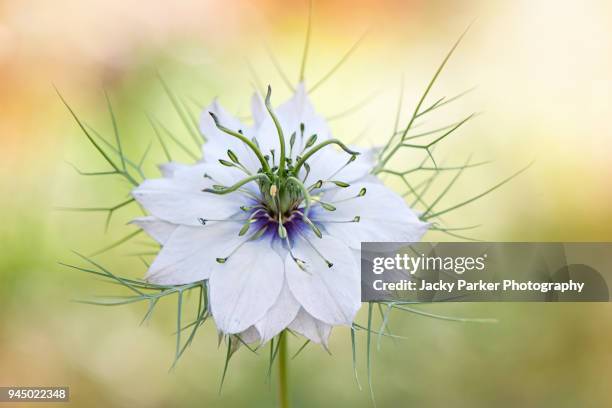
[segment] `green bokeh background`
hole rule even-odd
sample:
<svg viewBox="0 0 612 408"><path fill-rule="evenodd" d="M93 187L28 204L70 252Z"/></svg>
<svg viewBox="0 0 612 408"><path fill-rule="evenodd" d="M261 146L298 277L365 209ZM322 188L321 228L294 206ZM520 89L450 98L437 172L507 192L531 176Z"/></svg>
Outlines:
<svg viewBox="0 0 612 408"><path fill-rule="evenodd" d="M84 3L68 0L47 3L32 0L4 2L0 10L0 142L0 385L70 385L72 406L207 406L272 406L275 402L275 382L267 382L267 350L255 355L243 350L232 359L222 394L217 393L225 355L211 323L205 326L173 372L175 298L161 303L150 323L139 326L146 305L106 308L77 304L71 300L119 293L111 285L62 267L57 262L80 262L71 251L90 253L132 231L125 223L139 212L135 207L119 210L105 234L103 214L60 212L55 206L107 206L122 201L130 190L122 180L78 177L67 161L86 171L108 170L71 120L53 91L54 83L83 119L110 138L112 129L105 109L102 86L110 92L128 154L138 158L154 136L144 114L151 113L189 142L155 76L159 71L179 95L206 104L216 96L232 112L247 116L253 81L246 60L254 67L263 83L272 83L276 103L290 95L267 56L266 43L293 80L297 75L306 22L306 3L299 1L184 2L179 5L155 5L147 2L95 1ZM469 22L478 19L432 92L432 100L479 85L474 92L438 113L422 129L452 122L474 111L483 113L436 150L436 157L449 164L461 164L471 152L476 160L494 160L489 166L468 171L439 205L443 208L478 193L535 159L529 171L493 194L444 217L447 226L483 225L470 233L478 239L504 241L607 241L612 239L610 98L612 87L610 4L604 1L411 1L315 2L313 38L306 77L312 83L322 76L366 29L371 30L362 45L333 78L311 96L321 113L331 118L368 97L369 103L350 115L330 121L334 134L347 142L358 140L362 146L383 143L392 130L401 75L405 75L405 118L445 52ZM373 384L379 406L536 407L610 406L612 373L612 308L607 304L451 304L422 306L427 310L456 316L499 318L495 325L453 323L404 314L392 315L390 328L407 340L384 339L373 355ZM349 331L341 328L332 332L330 354L313 345L290 363L291 395L295 406L370 406L365 369L365 338L358 337L358 369L363 391L354 382ZM142 237L96 258L106 266L130 277L142 277L146 267L133 253L148 249ZM155 142L144 170L153 177L158 174L155 164L164 158ZM421 157L405 154L394 165L411 166ZM426 240L456 239L432 232ZM295 351L303 342L292 338L289 346Z"/></svg>

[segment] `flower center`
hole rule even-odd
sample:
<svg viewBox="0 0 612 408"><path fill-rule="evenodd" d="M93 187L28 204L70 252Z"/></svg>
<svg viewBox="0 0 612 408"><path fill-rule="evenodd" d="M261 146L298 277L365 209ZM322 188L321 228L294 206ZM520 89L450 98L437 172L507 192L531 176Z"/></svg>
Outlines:
<svg viewBox="0 0 612 408"><path fill-rule="evenodd" d="M248 176L231 186L215 185L202 191L217 194L227 194L238 191L245 193L255 199L254 205L241 207L249 215L238 235L245 235L253 226L255 231L248 239L256 239L271 231L284 241L291 254L291 241L295 236L302 235L302 230L309 228L321 239L322 233L309 217L311 203L316 200L318 205L329 212L336 209L333 204L321 201L319 197L313 197L310 192L320 189L324 183L333 183L340 188L349 187L348 183L333 180L319 180L307 187L305 183L310 173L310 167L307 161L325 147L335 144L351 156L348 161L328 178L333 179L343 168L354 162L359 153L350 149L337 139L329 139L316 144L318 135L314 134L304 140L305 125L300 123L300 140L305 141L301 151L293 155L296 138L296 131L290 136L288 154L286 150L286 143L282 128L270 104L271 90L269 86L265 104L269 114L274 123L278 136L280 149L277 156L273 149L268 156L262 152L256 139L248 139L241 130L234 131L222 125L214 113L209 112L219 130L240 140L255 156L261 165L257 172L253 173L240 162L240 158L230 149L227 153L229 160L222 159L218 161L224 166L236 168L244 172ZM257 181L259 194L255 194L244 185ZM338 222L359 222L359 216L351 220ZM227 257L217 259L224 262ZM295 262L303 262L294 257ZM207 220L201 219L204 225ZM331 263L326 261L331 268Z"/></svg>

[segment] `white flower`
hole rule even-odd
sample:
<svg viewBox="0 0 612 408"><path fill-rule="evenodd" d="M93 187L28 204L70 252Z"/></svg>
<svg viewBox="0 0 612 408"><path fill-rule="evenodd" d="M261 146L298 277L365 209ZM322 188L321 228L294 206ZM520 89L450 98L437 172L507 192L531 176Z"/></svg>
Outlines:
<svg viewBox="0 0 612 408"><path fill-rule="evenodd" d="M252 98L253 126L247 127L228 113L215 101L202 113L201 130L207 139L201 163L193 165L168 164L161 166L163 178L146 180L131 193L151 215L133 221L161 244L162 248L147 273L147 281L163 284L184 284L208 279L210 310L219 331L225 334L239 334L244 342L267 341L287 328L325 346L332 327L338 325L351 325L361 303L360 296L361 288L359 250L362 241L419 241L427 227L402 199L370 174L377 153L371 149L359 155L332 137L325 120L315 112L301 84L291 99L273 111L269 103L269 92L265 103L258 95Z"/></svg>

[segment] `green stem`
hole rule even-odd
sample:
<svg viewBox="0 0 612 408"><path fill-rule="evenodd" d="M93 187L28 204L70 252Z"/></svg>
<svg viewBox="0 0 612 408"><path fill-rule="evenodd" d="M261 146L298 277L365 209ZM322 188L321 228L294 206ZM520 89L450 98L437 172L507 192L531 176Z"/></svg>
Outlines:
<svg viewBox="0 0 612 408"><path fill-rule="evenodd" d="M285 163L286 159L285 150L285 141L284 136L281 125L272 108L270 99L271 97L271 88L272 87L268 86L267 94L265 100L265 105L275 125L279 139L280 147L280 153L278 174L282 177L284 173L285 169Z"/></svg>
<svg viewBox="0 0 612 408"><path fill-rule="evenodd" d="M313 147L308 151L297 162L293 171L293 175L297 176L302 165L314 154L326 146L331 144L335 144L339 146L343 150L348 153L352 155L359 155L359 152L353 151L337 139L329 139Z"/></svg>
<svg viewBox="0 0 612 408"><path fill-rule="evenodd" d="M279 337L278 362L278 381L279 403L279 408L289 408L288 376L287 361L287 339L285 333L281 333Z"/></svg>
<svg viewBox="0 0 612 408"><path fill-rule="evenodd" d="M206 188L201 191L220 195L228 194L237 190L244 185L248 183L259 179L263 179L265 181L270 181L268 177L264 174L260 173L248 177L238 182L231 186L216 189L214 188Z"/></svg>

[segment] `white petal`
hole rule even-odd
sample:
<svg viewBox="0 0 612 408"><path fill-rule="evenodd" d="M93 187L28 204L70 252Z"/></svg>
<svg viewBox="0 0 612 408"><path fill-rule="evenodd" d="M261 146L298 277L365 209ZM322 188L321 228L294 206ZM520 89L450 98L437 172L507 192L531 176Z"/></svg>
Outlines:
<svg viewBox="0 0 612 408"><path fill-rule="evenodd" d="M246 129L242 122L230 114L218 103L216 98L211 104L202 111L200 118L200 129L206 140L204 147L204 155L205 159L209 153L222 154L229 148L234 147L242 143L240 141L226 134L218 129L210 114L211 112L216 115L221 125L236 131Z"/></svg>
<svg viewBox="0 0 612 408"><path fill-rule="evenodd" d="M250 344L252 344L260 341L260 336L258 330L254 327L256 326L250 326L249 328L242 332L238 334L243 343Z"/></svg>
<svg viewBox="0 0 612 408"><path fill-rule="evenodd" d="M231 222L219 222L196 227L179 225L166 242L149 269L146 278L149 281L160 284L186 284L210 278L213 267L217 264L216 258L228 256L237 245L246 238L237 236L242 224Z"/></svg>
<svg viewBox="0 0 612 408"><path fill-rule="evenodd" d="M342 189L338 188L326 195L325 200L334 203L336 210L332 211L317 210L312 213L311 219L321 223L329 234L341 240L354 249L359 249L362 242L416 242L420 240L428 228L430 224L420 221L415 212L411 210L401 197L383 185L371 183L354 183L348 188ZM350 198L356 196L362 188L366 188L366 194L362 197ZM353 220L356 215L360 217L360 222L333 222ZM346 201L336 202L347 199Z"/></svg>
<svg viewBox="0 0 612 408"><path fill-rule="evenodd" d="M297 87L294 95L286 102L281 105L277 108L277 114L283 126L283 130L287 133L287 138L291 133L296 132L299 141L300 131L300 124L304 123L304 139L308 139L312 134L317 134L317 140L321 141L329 139L330 135L330 130L324 118L317 113L307 94L304 83L300 83ZM298 147L302 147L301 143Z"/></svg>
<svg viewBox="0 0 612 408"><path fill-rule="evenodd" d="M200 128L207 140L203 147L203 159L208 163L216 163L219 159L223 159L227 160L227 149L231 150L236 154L243 165L253 172L256 172L261 166L254 153L241 141L235 137L227 134L218 129L209 112L214 113L217 117L220 124L229 129L237 132L242 131L248 139L252 139L251 130L244 125L238 119L230 115L216 100L202 112L200 120Z"/></svg>
<svg viewBox="0 0 612 408"><path fill-rule="evenodd" d="M255 326L260 334L262 344L266 342L275 336L287 327L295 318L300 308L300 305L294 297L288 287L287 283L285 282L280 295L274 304L262 319L257 322Z"/></svg>
<svg viewBox="0 0 612 408"><path fill-rule="evenodd" d="M259 93L253 93L251 100L251 110L255 128L256 127L260 126L269 116L264 103L263 99Z"/></svg>
<svg viewBox="0 0 612 408"><path fill-rule="evenodd" d="M328 339L331 332L332 326L322 322L309 315L304 309L300 309L296 317L289 326L290 329L300 334L315 343L324 345L326 349L328 345Z"/></svg>
<svg viewBox="0 0 612 408"><path fill-rule="evenodd" d="M283 284L283 263L280 257L271 249L270 240L261 238L260 240L247 242L223 264L218 263L214 266L210 281L210 296L214 319L218 328L225 333L239 333L262 319L278 298Z"/></svg>
<svg viewBox="0 0 612 408"><path fill-rule="evenodd" d="M225 219L234 214L240 212L240 206L250 201L247 197L239 192L226 195L219 195L201 191L205 188L209 188L218 182L228 181L229 185L233 184L230 171L225 173L219 170L219 166L200 164L176 171L172 178L150 179L146 180L132 191L134 198L151 214L161 219L175 224L192 225L199 225L198 218L213 219ZM213 171L216 177L226 176L223 181L214 181L203 176Z"/></svg>
<svg viewBox="0 0 612 408"><path fill-rule="evenodd" d="M137 218L131 221L130 220L130 224L134 224L138 226L159 243L163 245L169 239L170 235L174 232L178 225L167 222L151 216Z"/></svg>
<svg viewBox="0 0 612 408"><path fill-rule="evenodd" d="M188 165L171 161L167 163L161 164L158 166L161 172L163 177L169 177L167 178L173 177L174 173L179 170L186 169L190 166Z"/></svg>
<svg viewBox="0 0 612 408"><path fill-rule="evenodd" d="M305 310L314 317L326 323L334 325L350 325L361 304L360 298L361 292L359 269L349 248L341 241L329 236L324 235L321 240L313 236L309 242L315 247L316 251L301 237L297 238L293 246L293 253L299 259L305 262L306 271L301 269L289 254L285 260L285 270L289 286L293 294ZM322 256L334 265L329 268Z"/></svg>
<svg viewBox="0 0 612 408"><path fill-rule="evenodd" d="M308 97L303 83L300 83L291 98L274 110L283 131L288 157L294 158L301 152L303 147L312 134L317 134L317 140L321 141L329 139L331 133L325 120L322 116L318 115ZM264 154L270 154L270 150L274 149L277 155L280 150L280 145L277 132L274 123L266 110L265 114L258 115L254 128L255 135ZM290 149L290 139L293 132L296 132L296 142L292 149ZM304 124L304 129L303 136L300 128L300 124ZM261 106L255 105L258 112Z"/></svg>

